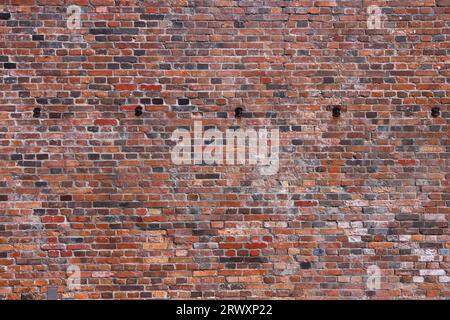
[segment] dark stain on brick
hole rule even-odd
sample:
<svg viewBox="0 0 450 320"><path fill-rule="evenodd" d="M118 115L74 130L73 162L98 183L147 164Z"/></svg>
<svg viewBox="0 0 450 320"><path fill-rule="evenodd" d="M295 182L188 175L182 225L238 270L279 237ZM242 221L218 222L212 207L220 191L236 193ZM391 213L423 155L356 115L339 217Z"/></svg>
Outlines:
<svg viewBox="0 0 450 320"><path fill-rule="evenodd" d="M17 67L16 63L5 63L3 64L5 69L16 69Z"/></svg>
<svg viewBox="0 0 450 320"><path fill-rule="evenodd" d="M7 12L0 12L0 20L9 20L11 17L11 13Z"/></svg>
<svg viewBox="0 0 450 320"><path fill-rule="evenodd" d="M73 197L72 199L72 195L61 195L60 197L60 201L72 201Z"/></svg>
<svg viewBox="0 0 450 320"><path fill-rule="evenodd" d="M142 20L164 20L164 15L160 14L142 14L141 17Z"/></svg>
<svg viewBox="0 0 450 320"><path fill-rule="evenodd" d="M303 261L305 262L300 262L300 268L303 269L311 269L312 265L311 262L307 261Z"/></svg>
<svg viewBox="0 0 450 320"><path fill-rule="evenodd" d="M33 35L32 36L32 40L35 41L43 41L44 39L44 35L40 35L37 34Z"/></svg>

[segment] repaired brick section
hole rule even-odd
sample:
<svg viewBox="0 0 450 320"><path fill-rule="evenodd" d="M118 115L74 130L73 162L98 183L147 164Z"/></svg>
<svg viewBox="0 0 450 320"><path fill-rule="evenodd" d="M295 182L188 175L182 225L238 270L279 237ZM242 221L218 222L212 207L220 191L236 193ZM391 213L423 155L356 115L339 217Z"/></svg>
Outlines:
<svg viewBox="0 0 450 320"><path fill-rule="evenodd" d="M386 1L382 11L386 16L384 30L368 30L365 18L370 1L217 1L152 1L127 1L120 5L111 0L73 1L84 11L82 29L69 31L65 26L66 10L61 1L14 0L2 5L0 15L0 119L0 298L22 299L71 298L85 299L138 298L381 298L398 299L449 298L449 113L450 95L448 1ZM230 127L259 127L280 129L280 171L272 176L260 176L252 165L211 166L207 165L175 166L171 161L171 133L177 128L192 129L193 122L202 120L205 125L223 130ZM73 264L82 270L81 290L72 292L65 285L67 268ZM370 291L366 284L368 267L375 265L381 269L381 289ZM441 108L439 117L429 115L433 106ZM331 116L335 105L342 109L340 117ZM243 108L242 118L235 120L235 108ZM138 105L145 111L139 118L133 114ZM41 108L41 116L33 119L34 108Z"/></svg>

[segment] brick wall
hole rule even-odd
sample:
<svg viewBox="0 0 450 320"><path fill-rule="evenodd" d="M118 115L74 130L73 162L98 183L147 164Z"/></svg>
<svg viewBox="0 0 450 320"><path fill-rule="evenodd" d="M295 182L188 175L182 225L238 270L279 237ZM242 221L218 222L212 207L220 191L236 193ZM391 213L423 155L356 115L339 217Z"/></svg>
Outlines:
<svg viewBox="0 0 450 320"><path fill-rule="evenodd" d="M199 0L142 1L132 0L0 0L0 297L9 299L96 298L449 298L449 142L448 138L450 91L450 0L345 1ZM258 165L174 164L171 158L172 134L177 128L193 129L194 121L223 130L231 127L278 129L280 134L279 171L274 175L262 175ZM73 4L82 10L78 21L75 9L66 10ZM234 116L237 107L244 109L241 119ZM341 116L333 117L334 107L341 107Z"/></svg>

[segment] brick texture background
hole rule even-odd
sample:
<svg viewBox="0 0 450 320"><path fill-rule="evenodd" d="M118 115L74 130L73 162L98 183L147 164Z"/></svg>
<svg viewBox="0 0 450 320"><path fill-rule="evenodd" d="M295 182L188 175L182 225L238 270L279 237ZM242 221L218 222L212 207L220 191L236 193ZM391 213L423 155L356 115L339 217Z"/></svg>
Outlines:
<svg viewBox="0 0 450 320"><path fill-rule="evenodd" d="M58 298L342 298L449 298L449 191L450 0L345 1L199 0L140 1L136 0L0 0L0 299L47 299L49 288L56 288ZM177 127L192 127L194 120L201 120L205 126L280 129L280 171L275 175L263 177L253 165L174 165L171 160L171 134ZM382 29L367 29L367 6L378 5L383 12ZM81 29L67 29L67 5L81 6ZM68 266L81 268L81 290L68 290ZM372 291L366 285L370 265L381 270L381 289ZM342 116L333 119L330 108L342 105ZM236 106L245 109L241 121L233 117ZM439 117L430 116L433 106L441 108ZM135 106L143 106L143 115L135 116ZM33 117L34 108L41 108L40 117Z"/></svg>

